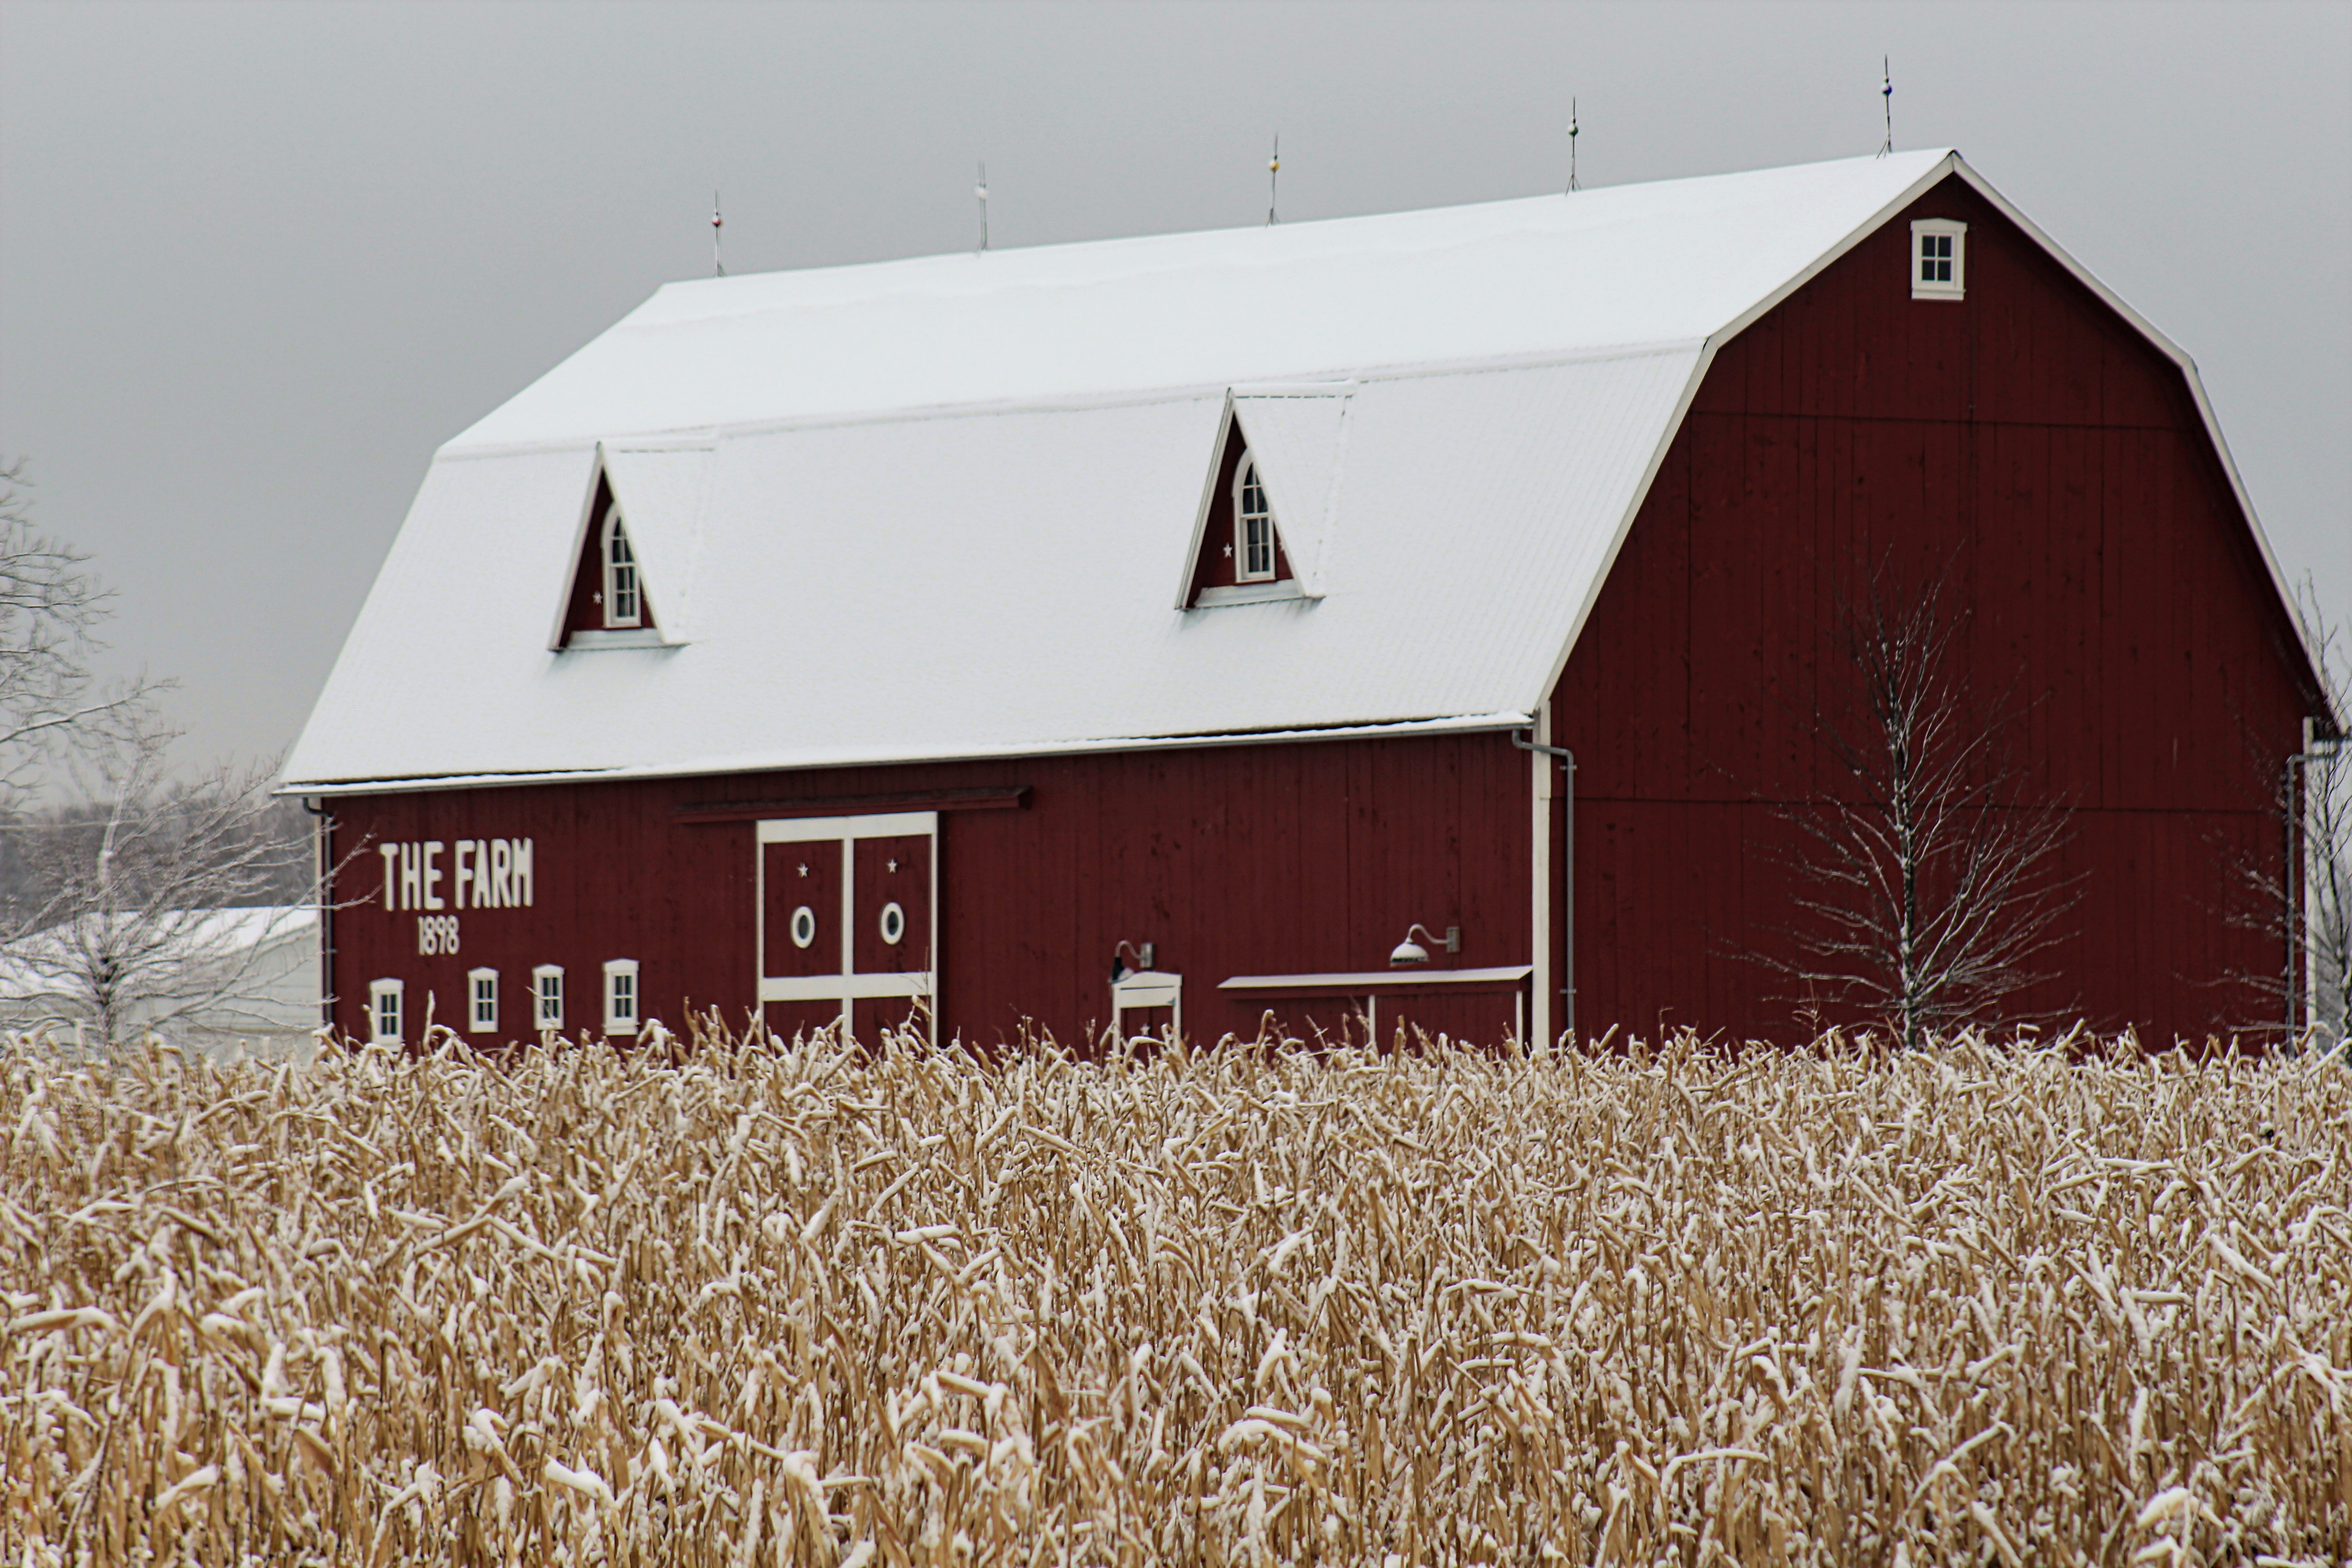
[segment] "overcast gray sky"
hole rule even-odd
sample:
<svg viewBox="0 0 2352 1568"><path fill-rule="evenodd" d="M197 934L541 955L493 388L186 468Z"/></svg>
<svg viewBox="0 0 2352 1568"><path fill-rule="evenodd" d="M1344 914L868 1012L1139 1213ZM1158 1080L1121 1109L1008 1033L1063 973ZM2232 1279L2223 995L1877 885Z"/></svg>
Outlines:
<svg viewBox="0 0 2352 1568"><path fill-rule="evenodd" d="M28 460L43 523L92 552L120 595L110 664L177 678L184 763L276 753L297 734L435 448L671 279L708 273L710 191L724 190L730 271L803 267L961 248L974 243L973 162L986 159L1000 247L1260 222L1268 141L1281 132L1285 218L1338 216L1528 195L1565 184L1569 97L1579 100L1582 180L1614 184L1871 153L1880 141L1879 58L1892 55L1898 146L1951 145L2198 360L2266 529L2290 574L2312 573L2337 616L2352 605L2352 6L2282 5L1015 5L0 4L0 453Z"/></svg>

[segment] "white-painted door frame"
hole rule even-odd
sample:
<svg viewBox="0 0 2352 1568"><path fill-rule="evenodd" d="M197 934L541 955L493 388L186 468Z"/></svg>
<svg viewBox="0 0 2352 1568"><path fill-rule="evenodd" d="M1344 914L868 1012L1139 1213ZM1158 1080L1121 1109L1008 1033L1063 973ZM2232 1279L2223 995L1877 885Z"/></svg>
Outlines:
<svg viewBox="0 0 2352 1568"><path fill-rule="evenodd" d="M929 1027L936 1045L939 971L940 893L938 812L913 812L835 817L767 819L756 823L754 969L759 1003L838 1000L843 1028L849 1027L855 1000L903 997L922 999ZM765 973L766 848L772 844L836 842L842 850L839 973L803 976L770 976ZM919 837L928 839L929 890L927 930L921 934L927 967L917 971L859 973L856 968L856 900L855 845L859 838Z"/></svg>

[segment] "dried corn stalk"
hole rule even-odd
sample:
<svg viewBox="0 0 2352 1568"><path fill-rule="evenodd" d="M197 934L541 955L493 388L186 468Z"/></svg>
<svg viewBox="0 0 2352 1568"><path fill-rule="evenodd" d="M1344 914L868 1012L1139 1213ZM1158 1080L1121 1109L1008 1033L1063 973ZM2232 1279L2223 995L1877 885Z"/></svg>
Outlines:
<svg viewBox="0 0 2352 1568"><path fill-rule="evenodd" d="M2121 1055L2084 1061L1966 1040L1930 1055L1710 1053L1688 1042L1613 1056L1226 1048L1088 1064L1047 1047L996 1061L900 1041L872 1053L822 1041L707 1047L677 1068L593 1047L487 1062L455 1049L417 1060L366 1048L279 1068L151 1056L99 1066L18 1041L0 1056L0 1557L16 1562L760 1563L2151 1563L2338 1562L2352 1530L2352 1089L2336 1068Z"/></svg>

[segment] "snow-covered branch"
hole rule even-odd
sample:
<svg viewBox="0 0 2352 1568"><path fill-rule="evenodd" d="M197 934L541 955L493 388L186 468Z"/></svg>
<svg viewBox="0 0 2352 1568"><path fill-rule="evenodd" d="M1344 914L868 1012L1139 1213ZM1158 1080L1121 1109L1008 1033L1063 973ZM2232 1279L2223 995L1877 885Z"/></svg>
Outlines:
<svg viewBox="0 0 2352 1568"><path fill-rule="evenodd" d="M5 1007L17 1026L75 1028L96 1044L117 1044L147 1031L199 1024L213 1030L265 1026L270 989L285 978L289 941L317 917L311 834L307 816L270 796L270 768L219 768L194 782L173 781L164 772L163 741L150 737L124 748L99 771L90 804L20 819L14 826L16 894L0 979Z"/></svg>
<svg viewBox="0 0 2352 1568"><path fill-rule="evenodd" d="M1865 1010L1909 1046L1985 1019L2018 993L2050 977L2037 967L2078 891L2057 869L2071 821L2063 805L2031 797L2025 772L2002 747L2008 703L1979 703L1952 667L1956 619L1937 581L1917 589L1877 580L1840 616L1845 701L1817 705L1808 722L1843 775L1824 798L1781 808L1799 842L1785 858L1801 889L1791 899L1801 919L1788 931L1799 955L1753 955L1799 986L1807 999Z"/></svg>
<svg viewBox="0 0 2352 1568"><path fill-rule="evenodd" d="M88 569L88 556L34 527L21 462L0 466L0 801L24 791L37 769L77 747L125 742L153 724L152 698L168 684L142 679L111 687L100 686L89 662L104 646L95 634L111 609L111 595Z"/></svg>

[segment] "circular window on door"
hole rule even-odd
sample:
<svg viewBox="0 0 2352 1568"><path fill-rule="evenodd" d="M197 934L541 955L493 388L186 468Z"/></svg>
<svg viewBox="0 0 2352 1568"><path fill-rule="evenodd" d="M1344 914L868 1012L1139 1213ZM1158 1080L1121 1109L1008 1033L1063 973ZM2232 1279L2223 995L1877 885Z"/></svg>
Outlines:
<svg viewBox="0 0 2352 1568"><path fill-rule="evenodd" d="M815 939L817 927L816 918L811 906L803 905L796 909L792 915L789 928L792 940L797 948L803 949L809 948Z"/></svg>
<svg viewBox="0 0 2352 1568"><path fill-rule="evenodd" d="M879 931L885 942L893 945L899 944L905 933L906 921L904 910L898 903L893 901L885 905L879 914Z"/></svg>

